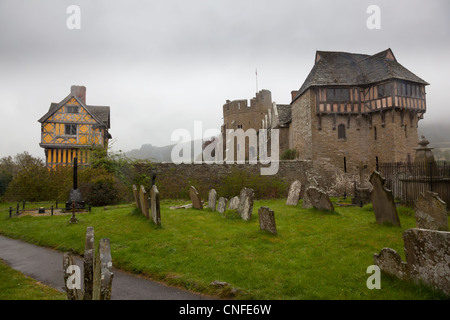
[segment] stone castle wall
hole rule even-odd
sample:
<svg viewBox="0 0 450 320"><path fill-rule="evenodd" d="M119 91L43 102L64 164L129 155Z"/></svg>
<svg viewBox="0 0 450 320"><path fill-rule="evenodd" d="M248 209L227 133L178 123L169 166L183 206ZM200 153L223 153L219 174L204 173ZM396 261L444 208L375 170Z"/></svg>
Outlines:
<svg viewBox="0 0 450 320"><path fill-rule="evenodd" d="M310 89L292 104L292 136L296 142L295 147L299 152L299 159L304 160L325 160L344 171L344 162L348 172L357 172L356 168L362 161L368 165L370 170L375 169L377 157L379 162L406 162L409 158L413 160L418 141L417 116L410 118L410 113L404 110L403 119L400 110L392 110L384 111L384 118L379 111L372 114L372 126L367 115L347 115L341 114L316 116L315 90ZM341 124L345 129L345 138L341 139L338 136L338 129Z"/></svg>

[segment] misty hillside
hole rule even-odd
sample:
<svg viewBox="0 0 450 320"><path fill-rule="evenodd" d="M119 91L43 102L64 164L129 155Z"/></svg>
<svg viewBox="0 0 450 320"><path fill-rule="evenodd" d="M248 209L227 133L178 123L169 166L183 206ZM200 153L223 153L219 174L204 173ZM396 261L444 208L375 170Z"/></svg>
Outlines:
<svg viewBox="0 0 450 320"><path fill-rule="evenodd" d="M430 141L430 146L436 148L450 148L450 124L442 123L437 123L419 122L419 129L418 127L419 139L423 134L427 140Z"/></svg>
<svg viewBox="0 0 450 320"><path fill-rule="evenodd" d="M144 160L150 160L156 162L172 162L171 158L171 154L172 150L176 144L160 147L153 146L150 144L143 144L140 149L134 149L125 153L128 158ZM188 160L192 160L198 156L198 155L194 153L194 146L192 140L181 145L190 144L191 148L191 159L185 159Z"/></svg>

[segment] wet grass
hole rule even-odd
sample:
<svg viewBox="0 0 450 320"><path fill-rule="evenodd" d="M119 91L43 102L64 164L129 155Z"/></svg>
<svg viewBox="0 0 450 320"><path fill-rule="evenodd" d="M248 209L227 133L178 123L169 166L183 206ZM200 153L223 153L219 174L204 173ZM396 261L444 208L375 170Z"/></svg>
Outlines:
<svg viewBox="0 0 450 320"><path fill-rule="evenodd" d="M442 299L442 295L424 286L396 279L382 274L380 290L369 290L366 285L367 278L371 275L366 273L367 267L373 264L373 255L385 247L394 248L405 260L402 236L404 230L415 227L414 213L406 208L399 210L402 227L377 225L371 207L336 206L335 213L322 212L314 209L302 209L300 204L295 207L285 205L285 200L255 201L252 220L244 221L231 211L221 214L206 209L202 210L188 209L170 210L169 206L188 203L181 201L162 201L161 206L162 227L156 227L131 205L112 208L93 208L91 213L77 215L79 224L68 224L69 216L8 218L8 204L0 204L0 234L63 251L71 251L83 255L86 227L94 226L96 243L104 236L110 239L114 267L145 275L154 279L202 293L218 295L225 298L258 299ZM278 235L274 235L259 229L258 210L262 205L274 209ZM220 289L209 284L215 280L227 282L231 286Z"/></svg>

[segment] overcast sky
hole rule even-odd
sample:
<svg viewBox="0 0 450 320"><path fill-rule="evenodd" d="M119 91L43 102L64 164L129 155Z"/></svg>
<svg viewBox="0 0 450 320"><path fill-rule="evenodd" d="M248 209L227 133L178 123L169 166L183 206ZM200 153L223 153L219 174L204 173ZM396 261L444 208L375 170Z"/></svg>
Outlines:
<svg viewBox="0 0 450 320"><path fill-rule="evenodd" d="M149 143L155 146L171 145L171 134L176 129L183 128L193 132L194 121L203 121L203 129L219 128L222 123L222 107L226 100L249 99L255 96L256 88L255 70L258 69L258 89L269 89L276 103L289 104L291 90L298 90L313 66L316 50L337 51L372 54L391 48L400 64L431 84L427 88L427 110L424 121L448 121L450 114L449 98L450 52L450 0L365 1L359 0L318 0L310 1L288 0L190 0L126 1L0 0L0 158L26 151L35 156L45 157L40 146L40 124L36 121L48 111L51 102L59 102L69 94L71 85L87 86L87 103L93 105L107 105L111 107L111 133L113 137L113 150L128 151ZM381 10L381 30L371 30L366 26L368 5L377 5ZM71 14L65 12L73 4L80 7L81 29L69 30L66 23Z"/></svg>

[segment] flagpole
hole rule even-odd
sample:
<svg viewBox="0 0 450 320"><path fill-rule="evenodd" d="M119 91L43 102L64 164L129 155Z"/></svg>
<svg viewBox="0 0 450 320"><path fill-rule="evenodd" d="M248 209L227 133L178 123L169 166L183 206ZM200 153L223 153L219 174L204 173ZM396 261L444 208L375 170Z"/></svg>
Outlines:
<svg viewBox="0 0 450 320"><path fill-rule="evenodd" d="M256 83L256 94L258 91L258 78L257 69L255 69Z"/></svg>

